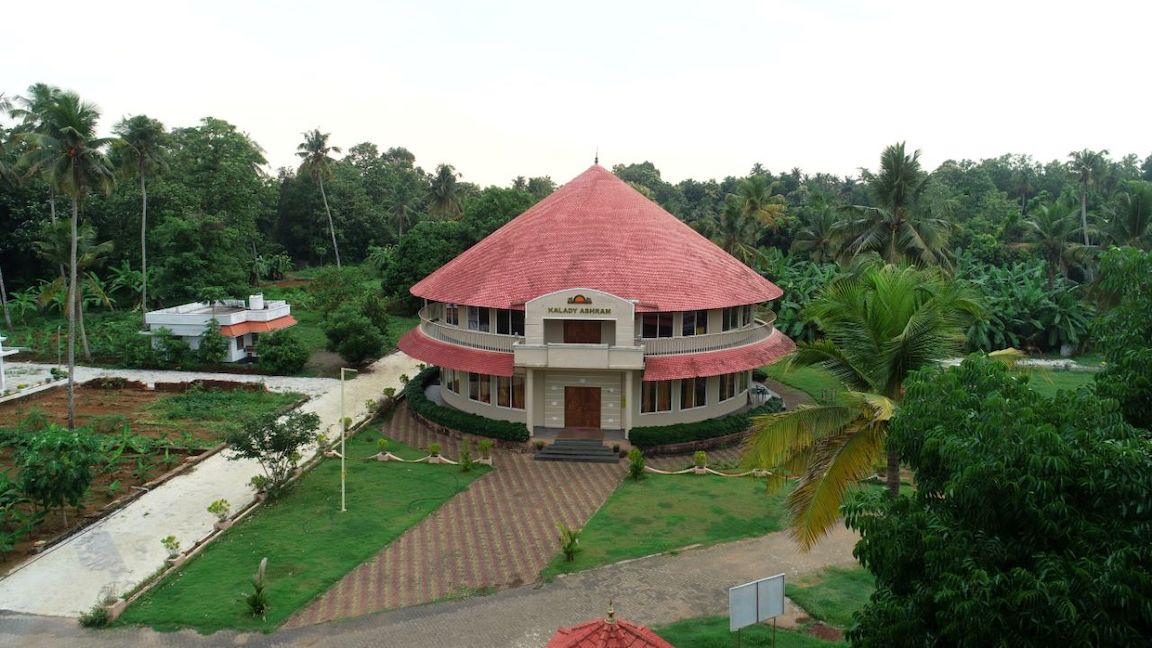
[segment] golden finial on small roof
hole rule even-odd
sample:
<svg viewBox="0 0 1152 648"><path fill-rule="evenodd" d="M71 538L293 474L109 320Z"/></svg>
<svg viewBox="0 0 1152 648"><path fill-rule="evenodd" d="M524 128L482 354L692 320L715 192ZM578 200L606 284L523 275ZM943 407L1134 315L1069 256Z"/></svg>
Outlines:
<svg viewBox="0 0 1152 648"><path fill-rule="evenodd" d="M616 622L614 608L614 604L612 599L610 599L608 613L605 619L606 623L614 624Z"/></svg>

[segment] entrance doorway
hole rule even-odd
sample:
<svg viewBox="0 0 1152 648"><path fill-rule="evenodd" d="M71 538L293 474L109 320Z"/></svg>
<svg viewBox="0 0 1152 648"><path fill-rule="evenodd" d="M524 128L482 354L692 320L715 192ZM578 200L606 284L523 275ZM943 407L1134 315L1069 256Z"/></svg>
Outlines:
<svg viewBox="0 0 1152 648"><path fill-rule="evenodd" d="M602 322L594 320L564 320L564 343L575 344L600 344L601 340Z"/></svg>
<svg viewBox="0 0 1152 648"><path fill-rule="evenodd" d="M565 419L564 426L569 427L601 428L601 389L597 387L581 387L565 386Z"/></svg>

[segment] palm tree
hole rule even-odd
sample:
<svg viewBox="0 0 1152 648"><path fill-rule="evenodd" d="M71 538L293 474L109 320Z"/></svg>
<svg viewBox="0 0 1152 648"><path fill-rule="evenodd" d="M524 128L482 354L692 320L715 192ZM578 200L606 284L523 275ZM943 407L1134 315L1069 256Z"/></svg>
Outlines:
<svg viewBox="0 0 1152 648"><path fill-rule="evenodd" d="M323 182L325 178L330 178L335 161L328 153L341 153L341 148L328 145L329 133L322 133L317 129L303 133L305 141L298 145L297 155L303 160L299 168L299 173L311 175L318 183L326 212L336 260L337 268L341 267L341 261L331 213L326 196Z"/></svg>
<svg viewBox="0 0 1152 648"><path fill-rule="evenodd" d="M50 186L70 196L71 204L69 272L69 304L76 303L78 276L77 254L80 208L91 189L110 191L114 181L113 170L103 150L110 140L95 137L95 128L100 114L96 107L83 101L74 93L61 91L43 113L44 129L29 136L32 149L21 159L32 172L43 173ZM75 352L77 309L71 308L68 315L68 363L69 367L68 390L68 427L73 429L75 421L74 412Z"/></svg>
<svg viewBox="0 0 1152 648"><path fill-rule="evenodd" d="M9 141L9 134L4 128L0 126L0 185L9 184L15 185L19 180L9 163L7 146ZM8 329L12 329L12 322L9 309L7 292L2 270L0 266L0 306L2 306L5 324ZM12 106L10 101L0 92L0 112L8 112Z"/></svg>
<svg viewBox="0 0 1152 648"><path fill-rule="evenodd" d="M1124 184L1124 189L1117 195L1118 211L1108 223L1107 233L1114 243L1120 246L1130 246L1145 250L1152 248L1152 183L1145 181L1129 181Z"/></svg>
<svg viewBox="0 0 1152 648"><path fill-rule="evenodd" d="M83 223L79 225L76 247L76 262L80 285L74 294L67 293L73 301L65 303L64 309L66 313L75 307L82 350L86 361L91 362L92 358L84 318L84 304L88 296L110 308L112 301L99 278L89 270L101 264L114 247L112 240L96 244L96 229L89 223ZM57 264L67 264L71 250L69 224L62 222L47 224L41 238L33 243L34 250L42 257ZM62 277L57 277L54 281L46 284L41 290L38 301L41 308L48 304L56 303L62 293L69 290Z"/></svg>
<svg viewBox="0 0 1152 648"><path fill-rule="evenodd" d="M766 176L754 175L738 182L735 195L738 199L742 215L746 218L753 219L773 230L777 228L780 220L784 217L786 206L784 196L772 194L777 183L769 180Z"/></svg>
<svg viewBox="0 0 1152 648"><path fill-rule="evenodd" d="M21 121L15 131L21 136L38 133L44 133L48 127L47 118L47 113L56 103L62 92L58 87L42 83L37 83L29 86L26 96L20 96L16 98L17 107L10 108L10 116ZM56 188L49 182L49 194L50 218L52 222L56 222ZM62 276L64 271L61 266Z"/></svg>
<svg viewBox="0 0 1152 648"><path fill-rule="evenodd" d="M726 252L748 265L756 252L756 244L764 227L760 221L749 215L745 208L745 204L737 195L729 194L726 198L720 213L706 217L700 221L698 226L702 234Z"/></svg>
<svg viewBox="0 0 1152 648"><path fill-rule="evenodd" d="M974 297L934 268L896 267L875 262L861 264L854 272L835 279L809 307L806 314L824 331L825 337L811 343L801 343L788 362L794 365L823 367L842 383L844 390L834 402L754 418L753 432L744 445L745 463L783 474L801 474L799 483L788 498L794 537L807 548L835 524L846 489L875 471L873 466L885 458L885 442L889 424L903 397L903 383L911 372L958 352L963 344L966 321L980 312ZM900 486L898 454L886 452L888 490L895 497Z"/></svg>
<svg viewBox="0 0 1152 648"><path fill-rule="evenodd" d="M462 216L462 199L460 195L457 180L460 176L451 165L441 164L437 166L436 173L432 179L429 194L430 201L429 210L430 214L437 218L456 220Z"/></svg>
<svg viewBox="0 0 1152 648"><path fill-rule="evenodd" d="M1046 262L1048 288L1052 290L1056 274L1066 277L1071 267L1082 265L1087 248L1074 240L1080 229L1076 222L1074 207L1058 204L1042 204L1035 208L1028 219L1022 221L1028 241L1015 244L1011 247L1039 252Z"/></svg>
<svg viewBox="0 0 1152 648"><path fill-rule="evenodd" d="M841 231L838 226L840 219L839 215L831 204L826 194L814 193L801 211L800 226L793 235L793 240L790 248L793 253L806 254L812 262L823 263L834 260L843 248L840 239Z"/></svg>
<svg viewBox="0 0 1152 648"><path fill-rule="evenodd" d="M146 179L164 169L166 164L164 154L167 143L167 133L162 123L143 114L122 120L115 126L114 133L120 138L113 144L122 156L121 171L127 176L135 175L139 180L142 202L140 233L141 267L141 308L143 320L146 326L148 275L146 250L148 203Z"/></svg>
<svg viewBox="0 0 1152 648"><path fill-rule="evenodd" d="M901 142L886 148L882 154L880 172L875 175L863 169L861 174L868 183L876 206L853 206L849 208L855 216L842 222L840 228L845 236L845 250L853 256L874 252L890 264L911 263L926 265L949 264L947 244L952 227L947 220L935 217L915 207L926 185L927 177L919 162L919 150L908 156L905 151L905 144Z"/></svg>
<svg viewBox="0 0 1152 648"><path fill-rule="evenodd" d="M1090 187L1096 185L1104 171L1108 150L1095 151L1085 150L1069 153L1068 169L1080 186L1080 199L1081 225L1085 247L1091 245L1087 220L1087 195Z"/></svg>

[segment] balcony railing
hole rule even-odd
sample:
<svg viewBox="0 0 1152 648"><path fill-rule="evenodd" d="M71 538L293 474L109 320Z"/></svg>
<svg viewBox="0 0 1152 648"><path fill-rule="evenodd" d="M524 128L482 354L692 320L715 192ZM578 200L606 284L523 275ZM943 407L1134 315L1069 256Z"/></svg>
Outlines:
<svg viewBox="0 0 1152 648"><path fill-rule="evenodd" d="M753 325L718 333L668 338L644 338L636 340L645 347L645 355L652 356L707 352L740 347L762 341L772 334L775 315L770 312L767 321L757 319Z"/></svg>
<svg viewBox="0 0 1152 648"><path fill-rule="evenodd" d="M513 344L519 342L523 342L524 337L470 330L448 325L438 320L430 320L426 309L421 309L419 314L421 319L421 331L429 337L444 342L482 350L511 353Z"/></svg>

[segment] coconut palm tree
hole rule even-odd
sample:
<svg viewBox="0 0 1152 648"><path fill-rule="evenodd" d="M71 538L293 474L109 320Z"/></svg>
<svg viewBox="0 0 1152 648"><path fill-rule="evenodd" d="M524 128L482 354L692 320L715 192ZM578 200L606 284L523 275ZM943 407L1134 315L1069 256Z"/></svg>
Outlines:
<svg viewBox="0 0 1152 648"><path fill-rule="evenodd" d="M729 194L726 198L720 213L706 217L699 222L698 227L701 233L726 252L749 265L756 253L756 243L764 229L762 222L753 216L746 210L744 201L734 194Z"/></svg>
<svg viewBox="0 0 1152 648"><path fill-rule="evenodd" d="M742 214L745 218L752 219L773 230L777 229L779 223L784 217L787 205L783 195L773 195L773 190L778 183L771 181L766 176L754 175L740 181L737 185L735 194Z"/></svg>
<svg viewBox="0 0 1152 648"><path fill-rule="evenodd" d="M14 185L19 181L9 162L8 144L10 140L10 133L0 126L0 186L10 184ZM2 306L5 324L8 329L13 328L9 308L7 291L2 270L0 266L0 306ZM0 92L0 112L8 112L12 106L10 101Z"/></svg>
<svg viewBox="0 0 1152 648"><path fill-rule="evenodd" d="M457 220L463 215L462 200L457 181L460 176L451 165L439 164L432 179L429 194L430 203L429 212L434 217L444 219Z"/></svg>
<svg viewBox="0 0 1152 648"><path fill-rule="evenodd" d="M299 168L299 173L309 175L318 182L328 221L337 267L341 267L341 261L332 216L326 196L323 182L325 178L331 178L333 165L336 161L328 154L341 152L340 148L328 145L329 133L321 133L317 128L312 131L302 133L305 139L298 147L297 155L303 160Z"/></svg>
<svg viewBox="0 0 1152 648"><path fill-rule="evenodd" d="M804 254L815 263L824 263L834 260L842 250L841 231L838 227L840 215L831 204L826 194L814 192L801 213L800 225L793 235L793 240L790 248L793 253Z"/></svg>
<svg viewBox="0 0 1152 648"><path fill-rule="evenodd" d="M789 497L792 532L802 546L809 547L835 524L846 489L873 472L875 464L886 461L888 492L898 495L900 456L884 450L888 426L903 397L903 383L911 372L958 352L964 341L965 324L981 311L973 295L934 268L921 269L864 262L852 272L832 281L805 312L826 335L813 343L801 343L788 361L795 365L823 367L842 383L844 391L831 403L757 417L743 449L745 463L781 474L801 474L800 481Z"/></svg>
<svg viewBox="0 0 1152 648"><path fill-rule="evenodd" d="M86 361L91 362L92 358L84 318L84 305L89 297L96 303L111 307L113 302L105 290L104 283L90 270L101 264L114 248L112 240L96 244L96 229L89 223L81 223L77 232L76 253L76 265L80 284L73 296L61 276L43 286L38 299L41 308L59 301L61 294L66 292L73 301L65 302L64 310L67 315L75 307L81 347ZM45 259L58 264L67 264L71 250L70 230L68 222L48 223L41 238L33 243L34 250Z"/></svg>
<svg viewBox="0 0 1152 648"><path fill-rule="evenodd" d="M1129 181L1123 184L1123 189L1117 196L1118 208L1107 224L1107 235L1116 245L1135 247L1144 250L1152 249L1152 183L1145 181Z"/></svg>
<svg viewBox="0 0 1152 648"><path fill-rule="evenodd" d="M949 264L948 240L952 227L948 221L934 216L922 209L918 209L916 204L926 185L927 177L919 162L919 150L909 155L905 151L905 144L901 142L886 148L882 154L880 170L876 175L862 169L862 175L868 183L876 206L853 206L848 209L852 216L841 223L840 228L845 238L845 250L853 256L874 252L890 264L909 263L924 265L945 265Z"/></svg>
<svg viewBox="0 0 1152 648"><path fill-rule="evenodd" d="M138 115L120 121L113 130L119 139L114 144L114 148L122 157L121 172L128 177L135 175L139 182L142 202L140 233L141 267L141 308L143 321L146 326L148 276L147 263L147 219L148 211L147 178L161 172L166 166L164 151L167 145L167 134L163 124L156 120L143 115Z"/></svg>
<svg viewBox="0 0 1152 648"><path fill-rule="evenodd" d="M71 198L71 205L68 304L76 304L78 276L77 252L79 219L81 206L93 189L109 192L114 184L113 170L103 150L110 140L94 136L99 114L97 107L82 101L74 92L60 92L42 114L44 129L28 136L31 148L21 160L32 173L42 173L50 185ZM75 421L74 414L75 352L77 309L71 308L68 317L68 426L73 429Z"/></svg>
<svg viewBox="0 0 1152 648"><path fill-rule="evenodd" d="M15 130L18 136L24 137L30 134L43 133L48 128L47 119L47 112L54 106L62 92L60 88L42 83L37 83L29 86L26 95L18 96L14 105L9 111L12 118L20 121ZM49 208L51 222L56 222L56 189L49 181ZM61 266L61 275L65 272Z"/></svg>
<svg viewBox="0 0 1152 648"><path fill-rule="evenodd" d="M1075 241L1080 229L1074 215L1074 207L1057 203L1038 205L1023 223L1027 241L1015 244L1012 247L1041 253L1046 263L1048 289L1053 289L1056 274L1067 277L1071 267L1082 266L1086 256L1087 248Z"/></svg>
<svg viewBox="0 0 1152 648"><path fill-rule="evenodd" d="M1097 185L1104 171L1108 150L1094 151L1085 149L1081 151L1069 153L1070 160L1067 165L1070 174L1075 178L1080 188L1080 209L1082 233L1085 247L1091 245L1087 220L1087 197L1089 189L1093 186Z"/></svg>

